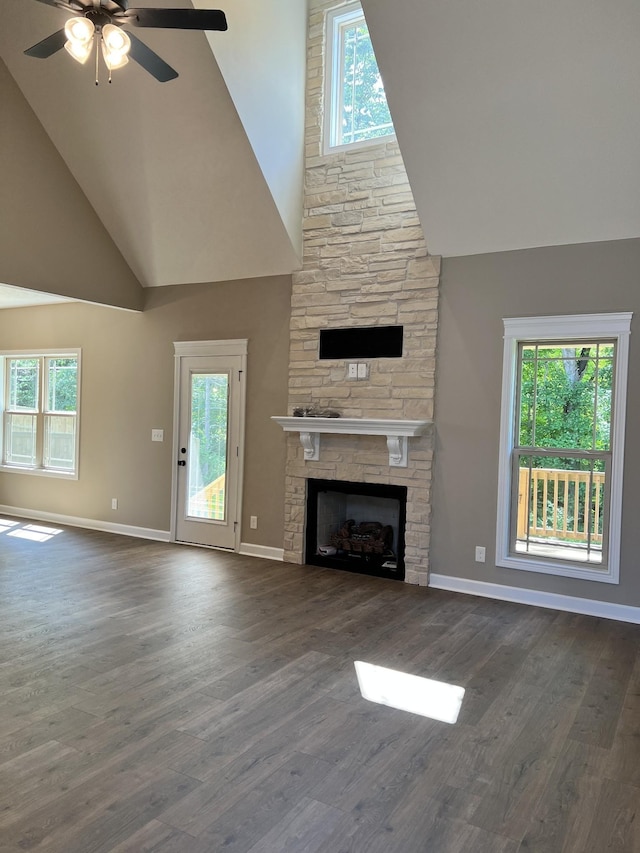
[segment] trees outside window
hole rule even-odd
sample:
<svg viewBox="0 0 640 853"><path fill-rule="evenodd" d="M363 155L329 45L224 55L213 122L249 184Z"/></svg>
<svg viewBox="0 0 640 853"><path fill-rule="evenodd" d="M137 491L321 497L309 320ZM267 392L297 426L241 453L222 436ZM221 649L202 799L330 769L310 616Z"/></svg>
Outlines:
<svg viewBox="0 0 640 853"><path fill-rule="evenodd" d="M381 76L378 67L367 25L360 4L352 4L329 13L327 17L327 37L325 95L326 112L325 121L325 149L370 142L394 135L394 131Z"/></svg>

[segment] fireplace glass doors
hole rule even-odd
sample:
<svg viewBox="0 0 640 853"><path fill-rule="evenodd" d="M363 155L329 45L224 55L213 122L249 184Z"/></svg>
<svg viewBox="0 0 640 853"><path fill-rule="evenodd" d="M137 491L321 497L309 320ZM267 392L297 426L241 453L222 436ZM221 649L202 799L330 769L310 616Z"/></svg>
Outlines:
<svg viewBox="0 0 640 853"><path fill-rule="evenodd" d="M377 576L404 580L404 549L407 488L403 486L342 481L309 479L307 484L306 543L306 564L335 568Z"/></svg>

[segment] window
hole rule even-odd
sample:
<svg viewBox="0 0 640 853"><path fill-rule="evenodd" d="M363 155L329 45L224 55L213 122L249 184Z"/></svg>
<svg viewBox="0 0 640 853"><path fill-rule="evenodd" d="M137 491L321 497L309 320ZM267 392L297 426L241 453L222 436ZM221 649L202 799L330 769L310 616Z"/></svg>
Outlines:
<svg viewBox="0 0 640 853"><path fill-rule="evenodd" d="M78 351L60 351L55 353L39 354L7 353L0 357L3 370L3 428L2 469L62 476L77 476L78 442L78 411L80 355Z"/></svg>
<svg viewBox="0 0 640 853"><path fill-rule="evenodd" d="M394 130L386 99L384 88L375 57L366 22L359 2L329 12L327 19L325 98L328 107L325 111L325 154L331 149L365 143L393 136Z"/></svg>
<svg viewBox="0 0 640 853"><path fill-rule="evenodd" d="M613 314L504 319L505 328L496 561L499 566L615 583L619 582L619 561L627 364L631 314Z"/></svg>

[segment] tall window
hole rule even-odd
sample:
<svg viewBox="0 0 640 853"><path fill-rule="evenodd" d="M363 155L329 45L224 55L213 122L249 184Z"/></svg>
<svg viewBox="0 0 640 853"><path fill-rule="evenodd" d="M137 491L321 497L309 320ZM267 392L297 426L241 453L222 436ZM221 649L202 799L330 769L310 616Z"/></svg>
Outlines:
<svg viewBox="0 0 640 853"><path fill-rule="evenodd" d="M325 151L338 147L369 142L394 135L394 130L381 77L375 57L368 29L361 7L358 3L335 9L327 15L327 39L325 89Z"/></svg>
<svg viewBox="0 0 640 853"><path fill-rule="evenodd" d="M79 374L80 352L74 351L48 354L6 354L1 357L4 376L3 387L4 392L2 466L6 470L15 470L73 476L77 476Z"/></svg>
<svg viewBox="0 0 640 853"><path fill-rule="evenodd" d="M498 510L497 563L504 566L611 582L618 581L624 423L628 342L631 314L611 314L505 320L505 349L500 470L500 502Z"/></svg>

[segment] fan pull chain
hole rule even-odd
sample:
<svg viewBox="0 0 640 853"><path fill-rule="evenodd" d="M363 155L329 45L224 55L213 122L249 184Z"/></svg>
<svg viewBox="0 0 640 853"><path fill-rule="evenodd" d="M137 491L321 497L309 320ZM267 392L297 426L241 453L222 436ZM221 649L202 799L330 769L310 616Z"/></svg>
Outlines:
<svg viewBox="0 0 640 853"><path fill-rule="evenodd" d="M99 84L99 46L96 42L96 49L95 54L96 58L95 67L95 85L98 86ZM102 40L100 35L99 39Z"/></svg>

